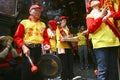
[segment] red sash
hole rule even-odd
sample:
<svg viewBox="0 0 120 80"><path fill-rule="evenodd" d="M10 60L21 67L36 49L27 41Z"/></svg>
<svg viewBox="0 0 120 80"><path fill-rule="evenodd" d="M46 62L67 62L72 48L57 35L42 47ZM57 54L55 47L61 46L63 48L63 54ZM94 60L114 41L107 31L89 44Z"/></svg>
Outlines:
<svg viewBox="0 0 120 80"><path fill-rule="evenodd" d="M120 33L116 26L112 24L112 22L108 19L107 18L106 22L109 26L110 28L113 32L119 39L120 41Z"/></svg>

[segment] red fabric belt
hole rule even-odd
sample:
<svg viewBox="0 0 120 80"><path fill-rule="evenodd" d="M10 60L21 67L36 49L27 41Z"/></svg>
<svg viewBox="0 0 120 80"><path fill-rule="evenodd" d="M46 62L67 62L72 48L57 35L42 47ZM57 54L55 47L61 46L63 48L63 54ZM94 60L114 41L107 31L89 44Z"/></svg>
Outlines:
<svg viewBox="0 0 120 80"><path fill-rule="evenodd" d="M11 66L8 64L10 63L2 63L4 64L0 64L0 68L3 68Z"/></svg>

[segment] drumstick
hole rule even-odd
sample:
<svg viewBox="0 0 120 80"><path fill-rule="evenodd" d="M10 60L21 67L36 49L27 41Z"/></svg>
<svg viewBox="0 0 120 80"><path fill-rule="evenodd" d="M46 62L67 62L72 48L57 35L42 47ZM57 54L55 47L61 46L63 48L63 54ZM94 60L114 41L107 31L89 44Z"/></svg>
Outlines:
<svg viewBox="0 0 120 80"><path fill-rule="evenodd" d="M33 73L38 71L38 67L34 65L34 64L29 56L27 55L28 60L29 59L31 66L31 70Z"/></svg>

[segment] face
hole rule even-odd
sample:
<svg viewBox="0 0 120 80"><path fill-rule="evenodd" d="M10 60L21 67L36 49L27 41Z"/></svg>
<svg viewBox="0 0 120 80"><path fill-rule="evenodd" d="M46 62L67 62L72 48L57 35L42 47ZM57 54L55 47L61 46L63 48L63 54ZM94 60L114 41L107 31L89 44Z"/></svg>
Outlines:
<svg viewBox="0 0 120 80"><path fill-rule="evenodd" d="M82 25L79 29L80 32L84 31L86 28L83 26Z"/></svg>
<svg viewBox="0 0 120 80"><path fill-rule="evenodd" d="M85 30L85 27L83 26L81 26L81 30Z"/></svg>
<svg viewBox="0 0 120 80"><path fill-rule="evenodd" d="M41 14L39 9L32 9L30 12L30 14L33 18L38 19L39 19Z"/></svg>
<svg viewBox="0 0 120 80"><path fill-rule="evenodd" d="M53 29L51 25L49 23L48 25L50 29Z"/></svg>
<svg viewBox="0 0 120 80"><path fill-rule="evenodd" d="M65 19L64 18L61 22L61 27L65 27L67 23L67 20Z"/></svg>

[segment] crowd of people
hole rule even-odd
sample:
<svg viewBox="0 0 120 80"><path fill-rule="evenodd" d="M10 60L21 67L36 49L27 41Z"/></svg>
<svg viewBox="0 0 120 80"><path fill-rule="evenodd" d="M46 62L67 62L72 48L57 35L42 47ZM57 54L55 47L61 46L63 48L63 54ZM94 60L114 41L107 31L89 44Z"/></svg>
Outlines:
<svg viewBox="0 0 120 80"><path fill-rule="evenodd" d="M85 25L81 25L78 27L78 31L75 37L72 34L66 22L70 19L66 16L60 16L58 20L59 21L53 20L49 20L48 23L48 28L45 23L40 20L41 12L43 11L43 7L38 5L32 5L29 10L30 15L28 19L24 19L19 23L15 33L13 37L7 36L1 36L0 39L0 80L44 80L45 78L39 71L33 72L31 70L31 66L30 62L28 58L30 57L34 64L37 65L38 62L40 57L45 54L50 54L57 55L60 59L62 66L61 79L64 80L71 80L75 77L73 69L74 57L73 50L75 46L73 46L72 41L66 41L62 39L67 38L69 38L74 37L77 48L80 64L80 68L81 70L85 69L89 69L90 63L89 65L88 54L90 51L93 52L95 62L97 70L98 68L97 80L119 80L118 63L118 52L120 45L120 33L119 29L116 29L116 27L120 28L120 24L116 22L120 20L120 10L119 8L117 12L114 12L111 8L111 6L108 6L102 7L100 1L98 0L91 0L89 3L91 10L87 15L86 18L86 27ZM93 44L90 44L90 40L91 42ZM91 51L91 47L92 45L92 49Z"/></svg>

